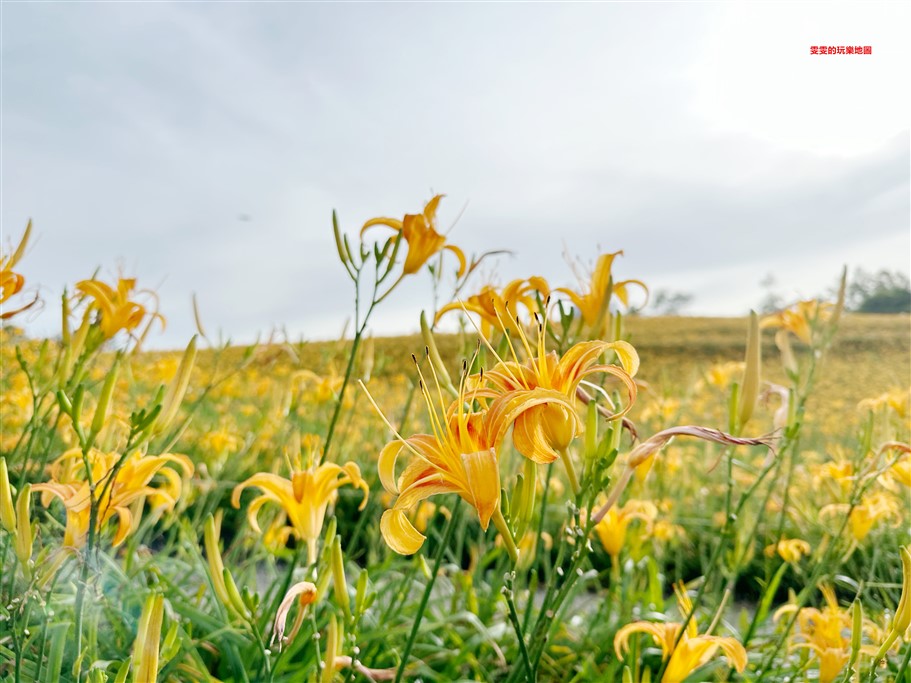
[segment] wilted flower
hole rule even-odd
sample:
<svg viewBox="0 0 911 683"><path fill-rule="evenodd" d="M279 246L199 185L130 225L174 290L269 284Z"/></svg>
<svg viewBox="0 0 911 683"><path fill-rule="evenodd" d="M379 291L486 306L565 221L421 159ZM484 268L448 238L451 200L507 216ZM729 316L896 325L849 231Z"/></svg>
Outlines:
<svg viewBox="0 0 911 683"><path fill-rule="evenodd" d="M303 581L293 585L288 589L279 606L274 620L272 642L277 642L280 647L293 640L301 626L309 605L314 603L319 597L317 586L311 582ZM285 637L285 631L288 613L296 601L299 607L296 619L289 633Z"/></svg>

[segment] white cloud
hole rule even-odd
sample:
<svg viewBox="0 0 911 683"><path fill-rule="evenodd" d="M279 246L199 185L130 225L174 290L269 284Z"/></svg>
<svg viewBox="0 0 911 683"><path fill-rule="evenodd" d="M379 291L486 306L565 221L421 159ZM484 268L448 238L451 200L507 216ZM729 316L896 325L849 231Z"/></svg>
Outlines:
<svg viewBox="0 0 911 683"><path fill-rule="evenodd" d="M144 284L159 285L169 330L156 343L179 347L193 331L188 292L197 291L207 324L241 341L285 322L293 336L332 337L350 314L350 286L335 258L329 219L333 207L350 233L372 215L416 211L432 190L447 192L440 223L447 225L468 205L451 238L471 252L510 247L517 256L500 260L499 279L538 274L566 283L570 272L558 255L563 247L592 261L597 249L626 249L619 273L698 294L701 312L739 312L756 303L756 283L769 270L811 292L823 290L837 270L828 260L909 270L908 92L895 86L911 77L902 46L908 11L905 5L508 4L504 5L326 4L83 4L72 5L18 4L3 8L3 233L14 236L32 215L39 238L21 266L30 283L43 283L48 309L29 326L36 333L53 334L57 325L53 304L63 286L88 276L96 266L112 275L120 264ZM426 282L414 282L390 299L377 320L378 332L414 329L418 310L429 305ZM873 44L872 56L811 58L808 46L827 40ZM718 287L736 271L744 285Z"/></svg>

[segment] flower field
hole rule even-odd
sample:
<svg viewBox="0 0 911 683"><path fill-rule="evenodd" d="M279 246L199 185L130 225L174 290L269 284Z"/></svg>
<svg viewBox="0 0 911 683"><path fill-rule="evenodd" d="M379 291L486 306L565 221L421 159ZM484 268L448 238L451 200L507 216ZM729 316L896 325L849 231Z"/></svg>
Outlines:
<svg viewBox="0 0 911 683"><path fill-rule="evenodd" d="M275 337L247 347L223 345L207 333L204 310L196 310L197 335L174 353L144 350L169 315L133 278L86 277L64 291L59 336L30 340L14 325L37 301L28 278L30 226L0 260L0 300L4 322L0 352L0 679L12 681L509 681L821 681L911 681L911 388L911 342L908 316L862 316L844 312L845 278L832 301L801 301L779 312L738 319L648 318L625 313L649 291L640 280L615 281L611 270L622 253L592 254L581 282L549 282L533 273L504 285L478 281L491 254L469 255L436 229L437 195L417 213L345 227L333 214L339 285L352 287L351 335L336 342L301 342ZM425 278L445 300L436 311L414 311L421 335L374 339L370 327L407 278Z"/></svg>

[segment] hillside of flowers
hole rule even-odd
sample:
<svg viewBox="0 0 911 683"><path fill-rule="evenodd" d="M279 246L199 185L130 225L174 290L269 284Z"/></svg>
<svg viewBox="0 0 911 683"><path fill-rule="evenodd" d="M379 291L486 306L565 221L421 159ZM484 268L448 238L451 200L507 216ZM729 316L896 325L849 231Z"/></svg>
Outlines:
<svg viewBox="0 0 911 683"><path fill-rule="evenodd" d="M436 225L439 194L414 213L348 227L332 213L339 287L351 287L350 333L337 342L314 345L277 336L250 346L232 346L207 333L205 310L192 301L198 332L176 353L145 350L168 317L155 293L124 273L107 278L109 264L85 264L86 277L63 290L58 335L31 339L16 324L39 309L38 285L29 279L31 224L3 249L0 277L0 680L80 683L374 681L622 682L763 681L868 683L911 680L911 402L907 317L895 324L898 342L864 361L838 338L849 324L862 350L869 325L845 313L845 275L831 300L803 300L774 313L735 320L735 352L709 359L687 340L656 346L628 312L649 298L647 282L613 277L619 259L635 270L633 256L597 252L566 268L583 276L553 283L533 273L507 283L481 281L497 253L467 254ZM417 278L433 288L443 303L413 314L420 338L376 340L370 330L402 283Z"/></svg>

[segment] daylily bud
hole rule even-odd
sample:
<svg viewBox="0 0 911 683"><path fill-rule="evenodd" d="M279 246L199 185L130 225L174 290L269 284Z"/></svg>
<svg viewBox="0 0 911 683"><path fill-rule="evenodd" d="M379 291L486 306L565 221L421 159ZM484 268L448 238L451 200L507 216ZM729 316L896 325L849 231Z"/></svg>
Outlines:
<svg viewBox="0 0 911 683"><path fill-rule="evenodd" d="M367 592L369 577L369 573L366 567L360 573L356 584L355 605L355 610L359 615L364 613L367 608Z"/></svg>
<svg viewBox="0 0 911 683"><path fill-rule="evenodd" d="M859 655L862 642L863 632L863 606L861 600L857 597L852 606L852 624L851 651L849 667L851 668Z"/></svg>
<svg viewBox="0 0 911 683"><path fill-rule="evenodd" d="M91 319L90 312L86 310L79 328L74 335L72 335L70 342L65 351L64 360L60 368L61 372L58 378L61 388L65 385L70 376L74 364L81 354L85 345L91 326Z"/></svg>
<svg viewBox="0 0 911 683"><path fill-rule="evenodd" d="M28 564L32 553L34 536L30 520L31 485L26 483L19 493L16 505L16 514L17 518L15 548L17 556L26 574L30 574Z"/></svg>
<svg viewBox="0 0 911 683"><path fill-rule="evenodd" d="M515 508L513 517L516 527L516 535L519 539L523 537L534 515L537 484L537 474L536 463L525 457L524 462L524 472L521 478L522 484L521 497L514 501Z"/></svg>
<svg viewBox="0 0 911 683"><path fill-rule="evenodd" d="M458 397L458 393L453 384L451 378L440 355L432 332L427 322L426 316L423 310L420 316L420 324L422 337L433 369L439 385L453 395Z"/></svg>
<svg viewBox="0 0 911 683"><path fill-rule="evenodd" d="M45 557L39 556L37 565L40 569L37 579L37 585L40 589L44 589L47 585L56 575L67 558L78 555L74 547L62 547L53 551L49 556Z"/></svg>
<svg viewBox="0 0 911 683"><path fill-rule="evenodd" d="M105 424L116 382L119 368L120 356L118 355L106 377L93 418L90 435L95 436L101 431Z"/></svg>
<svg viewBox="0 0 911 683"><path fill-rule="evenodd" d="M336 661L339 656L344 637L343 628L338 622L334 614L330 618L327 634L322 672L321 675L321 683L332 683L337 669L336 665Z"/></svg>
<svg viewBox="0 0 911 683"><path fill-rule="evenodd" d="M829 321L830 330L834 331L838 324L841 316L844 310L845 305L847 278L847 266L845 266L843 270L838 293L837 301Z"/></svg>
<svg viewBox="0 0 911 683"><path fill-rule="evenodd" d="M902 590L898 606L896 608L888 635L881 646L875 657L876 661L881 660L895 641L903 637L911 626L911 555L907 547L899 547L902 564Z"/></svg>
<svg viewBox="0 0 911 683"><path fill-rule="evenodd" d="M336 210L333 210L332 215L333 232L338 255L339 259L346 268L348 267L349 261L344 247L342 242L342 238L338 222Z"/></svg>
<svg viewBox="0 0 911 683"><path fill-rule="evenodd" d="M744 371L741 387L739 406L739 427L746 425L753 413L758 399L760 384L761 360L761 340L758 315L751 310Z"/></svg>
<svg viewBox="0 0 911 683"><path fill-rule="evenodd" d="M243 618L247 618L247 608L237 587L232 575L228 569L224 567L223 572L223 580L228 598L235 611Z"/></svg>
<svg viewBox="0 0 911 683"><path fill-rule="evenodd" d="M64 289L62 299L62 333L61 338L64 347L68 346L71 339L71 331L69 318L70 316L70 309L68 293L65 287Z"/></svg>
<svg viewBox="0 0 911 683"><path fill-rule="evenodd" d="M155 428L156 434L165 431L176 416L188 387L195 362L197 350L197 335L194 335L187 347L181 361L176 374L165 396L160 415Z"/></svg>
<svg viewBox="0 0 911 683"><path fill-rule="evenodd" d="M192 296L192 306L195 325L199 336L205 339L208 339L203 326L202 323L197 300L195 292Z"/></svg>
<svg viewBox="0 0 911 683"><path fill-rule="evenodd" d="M10 534L15 534L16 530L16 518L12 496L12 490L8 475L7 465L5 458L0 458L0 523Z"/></svg>
<svg viewBox="0 0 911 683"><path fill-rule="evenodd" d="M133 683L144 683L157 680L158 672L160 635L163 618L163 596L158 594L148 596L140 618L136 640L134 644L133 665Z"/></svg>
<svg viewBox="0 0 911 683"><path fill-rule="evenodd" d="M336 536L333 543L331 553L331 566L333 578L333 585L336 601L342 608L346 615L350 617L350 601L345 573L344 559L341 547L341 541L340 537Z"/></svg>
<svg viewBox="0 0 911 683"><path fill-rule="evenodd" d="M183 644L178 640L179 630L179 624L174 620L169 628L163 640L160 650L160 656L162 660L167 661L171 659L178 654Z"/></svg>
<svg viewBox="0 0 911 683"><path fill-rule="evenodd" d="M901 547L900 552L902 564L902 591L899 603L896 609L891 628L890 638L894 639L896 638L903 637L911 625L911 555L907 547Z"/></svg>
<svg viewBox="0 0 911 683"><path fill-rule="evenodd" d="M224 577L226 572L218 545L218 529L220 525L220 513L217 521L211 514L207 517L204 528L204 543L213 587L217 597L224 607L233 613L237 610L233 604L226 585Z"/></svg>
<svg viewBox="0 0 911 683"><path fill-rule="evenodd" d="M790 334L786 329L781 329L776 332L775 339L776 345L780 352L782 364L788 375L792 378L797 376L799 369L790 341Z"/></svg>

